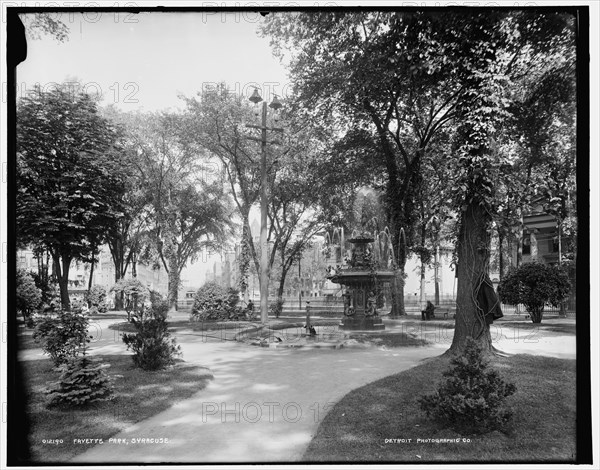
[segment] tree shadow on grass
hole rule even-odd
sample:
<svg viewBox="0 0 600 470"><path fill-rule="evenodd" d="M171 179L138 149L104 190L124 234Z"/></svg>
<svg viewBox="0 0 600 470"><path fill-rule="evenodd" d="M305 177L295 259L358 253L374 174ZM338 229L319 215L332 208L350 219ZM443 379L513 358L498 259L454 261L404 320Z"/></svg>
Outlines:
<svg viewBox="0 0 600 470"><path fill-rule="evenodd" d="M114 379L115 399L108 401L100 402L83 407L47 407L46 397L43 391L49 382L57 381L59 373L53 370L51 361L47 359L43 360L21 362L25 378L28 407L27 411L31 421L30 427L29 444L33 462L64 462L96 445L98 441L82 444L73 440L91 438L105 440L132 424L148 418L167 409L173 404L190 397L207 386L212 377L210 371L204 367L191 365L181 361L168 369L157 371L145 371L135 367L130 356L116 355L103 355L101 361L112 365L106 370ZM44 441L57 440L57 444L49 445Z"/></svg>

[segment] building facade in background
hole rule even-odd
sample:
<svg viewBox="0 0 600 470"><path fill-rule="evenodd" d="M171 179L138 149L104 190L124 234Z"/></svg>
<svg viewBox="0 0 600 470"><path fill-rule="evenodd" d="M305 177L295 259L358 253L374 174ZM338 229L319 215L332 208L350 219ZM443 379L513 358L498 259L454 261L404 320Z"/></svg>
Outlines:
<svg viewBox="0 0 600 470"><path fill-rule="evenodd" d="M107 245L102 245L97 261L94 267L91 285L99 285L105 288L107 292L115 285L115 268L110 251ZM168 274L160 267L154 268L138 261L136 265L137 277L148 289L159 291L165 298L168 291ZM69 292L72 296L76 297L87 291L90 279L91 265L77 261L72 261L69 272ZM25 249L17 251L17 269L34 272L38 272L38 261L32 250ZM132 271L133 267L130 263L125 277L133 277ZM49 273L53 274L53 261L49 259Z"/></svg>

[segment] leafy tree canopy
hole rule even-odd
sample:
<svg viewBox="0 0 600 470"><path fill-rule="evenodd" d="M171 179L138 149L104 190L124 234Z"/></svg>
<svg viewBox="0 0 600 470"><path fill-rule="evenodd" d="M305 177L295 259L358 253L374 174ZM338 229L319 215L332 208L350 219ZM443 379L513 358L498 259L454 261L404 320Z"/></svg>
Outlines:
<svg viewBox="0 0 600 470"><path fill-rule="evenodd" d="M59 277L63 307L69 305L66 287L70 263L72 259L92 261L98 247L103 243L107 232L123 214L121 200L124 185L119 168L119 148L115 145L120 131L99 115L95 100L72 84L65 84L44 92L38 89L20 100L17 106L17 240L22 244L44 245L50 252L57 267L61 262Z"/></svg>

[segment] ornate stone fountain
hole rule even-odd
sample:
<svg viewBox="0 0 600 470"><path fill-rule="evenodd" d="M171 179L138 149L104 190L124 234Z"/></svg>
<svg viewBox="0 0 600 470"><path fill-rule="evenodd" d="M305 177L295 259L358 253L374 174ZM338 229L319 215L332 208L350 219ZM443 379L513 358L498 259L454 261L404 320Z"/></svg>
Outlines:
<svg viewBox="0 0 600 470"><path fill-rule="evenodd" d="M381 262L373 251L372 245L375 240L365 231L348 240L352 245L351 256L346 265L340 266L330 271L328 278L332 282L343 285L347 288L343 295L344 301L344 316L340 324L340 329L347 330L381 330L385 328L384 324L377 311L378 299L383 283L393 281L395 274L393 270L381 268Z"/></svg>

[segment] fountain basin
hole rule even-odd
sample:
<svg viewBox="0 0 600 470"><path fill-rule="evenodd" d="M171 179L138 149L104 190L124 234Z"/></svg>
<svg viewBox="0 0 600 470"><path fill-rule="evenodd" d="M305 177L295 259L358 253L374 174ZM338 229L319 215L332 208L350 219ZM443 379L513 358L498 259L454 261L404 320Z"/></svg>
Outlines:
<svg viewBox="0 0 600 470"><path fill-rule="evenodd" d="M356 317L346 317L341 320L339 327L343 330L353 330L351 331L360 330L370 331L375 330L384 330L385 328L383 321L380 317L376 316L369 317L361 316Z"/></svg>

